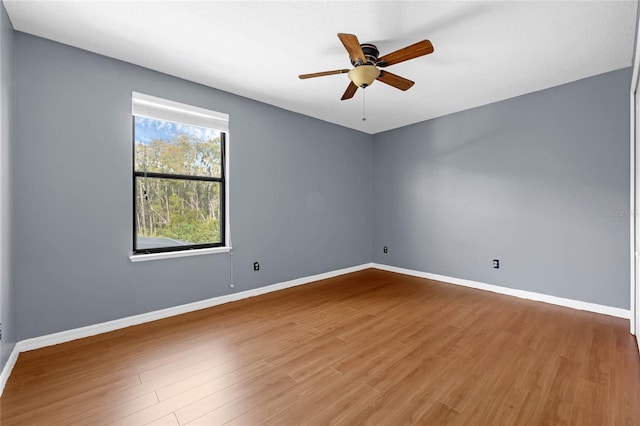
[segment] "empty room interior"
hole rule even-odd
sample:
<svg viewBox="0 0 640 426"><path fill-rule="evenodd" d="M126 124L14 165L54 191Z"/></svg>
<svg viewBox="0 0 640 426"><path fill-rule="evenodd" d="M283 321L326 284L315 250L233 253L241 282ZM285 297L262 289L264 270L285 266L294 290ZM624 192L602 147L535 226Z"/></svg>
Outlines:
<svg viewBox="0 0 640 426"><path fill-rule="evenodd" d="M261 424L640 425L639 281L637 259L640 228L636 223L640 109L637 1L353 1L0 1L0 425L248 425Z"/></svg>

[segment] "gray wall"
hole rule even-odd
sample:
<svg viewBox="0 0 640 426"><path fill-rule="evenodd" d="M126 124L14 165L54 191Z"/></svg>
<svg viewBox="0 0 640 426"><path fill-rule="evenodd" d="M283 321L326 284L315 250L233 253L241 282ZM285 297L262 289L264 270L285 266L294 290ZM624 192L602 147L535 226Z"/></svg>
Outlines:
<svg viewBox="0 0 640 426"><path fill-rule="evenodd" d="M15 344L17 330L15 318L15 294L11 271L10 238L10 201L11 197L10 174L10 142L12 135L13 67L13 29L5 10L4 5L0 3L0 210L0 318L2 325L2 338L0 342L0 371L2 371Z"/></svg>
<svg viewBox="0 0 640 426"><path fill-rule="evenodd" d="M627 69L371 136L152 71L25 34L15 33L14 123L11 150L12 205L12 280L3 280L3 322L12 323L11 288L6 283L15 283L17 329L3 343L3 363L11 342L230 293L231 256L224 254L134 263L127 258L131 245L131 91L137 91L231 114L231 219L235 292L371 261L623 308L629 308L628 231L628 93L631 71ZM11 58L11 35L4 37L8 21L3 16L3 92L12 88L4 63ZM6 125L11 122L3 108L3 149L7 149ZM492 270L491 259L500 258L502 269ZM261 261L261 272L252 271L253 260ZM382 245L390 246L389 254L382 254Z"/></svg>
<svg viewBox="0 0 640 426"><path fill-rule="evenodd" d="M629 93L631 72L629 68L379 134L374 136L373 153L374 160L373 261L395 266L628 309L629 305ZM493 258L501 259L501 269L492 269ZM389 245L389 253L385 255L381 249Z"/></svg>
<svg viewBox="0 0 640 426"><path fill-rule="evenodd" d="M371 136L142 68L21 33L15 33L15 133L13 183L14 272L17 291L18 336L20 340L209 298L229 293L230 255L222 254L133 263L128 258L132 236L132 192L131 90L219 111L230 114L230 208L235 292L369 262L371 258L371 201L372 155ZM261 261L261 272L252 271L253 260Z"/></svg>

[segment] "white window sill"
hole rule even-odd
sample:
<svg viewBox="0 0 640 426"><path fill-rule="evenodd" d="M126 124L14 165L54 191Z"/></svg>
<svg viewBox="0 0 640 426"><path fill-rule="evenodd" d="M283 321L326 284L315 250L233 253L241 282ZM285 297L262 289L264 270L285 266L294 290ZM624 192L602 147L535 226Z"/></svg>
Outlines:
<svg viewBox="0 0 640 426"><path fill-rule="evenodd" d="M221 253L227 253L231 251L233 247L228 247L218 247L188 250L168 252L145 254L138 254L130 255L129 258L131 262L137 262L172 258L194 256Z"/></svg>

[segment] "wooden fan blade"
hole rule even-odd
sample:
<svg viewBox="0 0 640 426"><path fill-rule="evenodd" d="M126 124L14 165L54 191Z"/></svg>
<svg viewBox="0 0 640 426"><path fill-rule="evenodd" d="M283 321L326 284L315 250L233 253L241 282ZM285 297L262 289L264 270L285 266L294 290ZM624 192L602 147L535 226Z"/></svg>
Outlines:
<svg viewBox="0 0 640 426"><path fill-rule="evenodd" d="M360 61L361 65L362 64L366 63L365 55L360 45L358 38L352 34L338 33L338 36L350 56L351 61L354 62Z"/></svg>
<svg viewBox="0 0 640 426"><path fill-rule="evenodd" d="M385 71L381 70L380 74L376 79L380 81L401 90L405 91L412 87L415 83L412 81L392 73Z"/></svg>
<svg viewBox="0 0 640 426"><path fill-rule="evenodd" d="M433 46L429 40L424 40L414 44L385 55L378 59L376 65L380 67L384 67L402 62L422 56L432 53L434 50Z"/></svg>
<svg viewBox="0 0 640 426"><path fill-rule="evenodd" d="M350 83L347 88L342 97L341 100L346 100L352 98L356 92L358 88L353 82L350 82Z"/></svg>
<svg viewBox="0 0 640 426"><path fill-rule="evenodd" d="M342 74L347 73L351 70L347 69L342 69L340 70L336 70L321 72L306 74L299 75L299 79L304 79L318 77L337 74Z"/></svg>

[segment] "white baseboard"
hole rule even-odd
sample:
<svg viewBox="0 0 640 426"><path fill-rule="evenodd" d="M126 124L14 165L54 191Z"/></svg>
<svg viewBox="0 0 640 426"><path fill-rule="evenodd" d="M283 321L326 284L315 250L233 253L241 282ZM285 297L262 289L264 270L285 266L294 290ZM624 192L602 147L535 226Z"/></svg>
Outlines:
<svg viewBox="0 0 640 426"><path fill-rule="evenodd" d="M17 361L20 351L19 346L20 345L16 344L13 349L4 367L0 373L0 397L1 397L5 386L10 375Z"/></svg>
<svg viewBox="0 0 640 426"><path fill-rule="evenodd" d="M23 340L19 342L19 348L21 352L37 349L124 328L207 308L226 303L260 295L329 278L370 268L372 264L364 264L356 266L296 279L262 287L221 296L137 315L51 334Z"/></svg>
<svg viewBox="0 0 640 426"><path fill-rule="evenodd" d="M630 310L570 299L539 293L493 285L465 279L456 278L403 268L375 263L371 263L372 267L378 269L442 282L508 295L530 300L543 302L560 306L602 314L626 319L630 319Z"/></svg>

